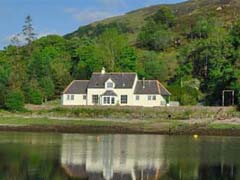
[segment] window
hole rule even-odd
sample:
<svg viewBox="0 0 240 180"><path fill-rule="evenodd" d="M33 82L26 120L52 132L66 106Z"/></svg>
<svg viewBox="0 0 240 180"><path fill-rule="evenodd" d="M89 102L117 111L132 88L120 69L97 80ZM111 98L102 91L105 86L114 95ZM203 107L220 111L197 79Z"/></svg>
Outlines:
<svg viewBox="0 0 240 180"><path fill-rule="evenodd" d="M70 100L70 95L67 95L67 100Z"/></svg>
<svg viewBox="0 0 240 180"><path fill-rule="evenodd" d="M106 96L107 97L103 97L103 104L106 105L115 104L115 98L114 97Z"/></svg>
<svg viewBox="0 0 240 180"><path fill-rule="evenodd" d="M128 96L126 95L121 95L121 104L127 104L128 102Z"/></svg>
<svg viewBox="0 0 240 180"><path fill-rule="evenodd" d="M148 101L151 101L152 100L152 96L148 96Z"/></svg>
<svg viewBox="0 0 240 180"><path fill-rule="evenodd" d="M104 97L104 104L110 104L110 97Z"/></svg>
<svg viewBox="0 0 240 180"><path fill-rule="evenodd" d="M74 100L74 95L71 95L71 100Z"/></svg>
<svg viewBox="0 0 240 180"><path fill-rule="evenodd" d="M148 99L148 101L156 101L156 95L150 96L149 94Z"/></svg>
<svg viewBox="0 0 240 180"><path fill-rule="evenodd" d="M156 96L154 96L156 95L152 96L152 100L156 101Z"/></svg>
<svg viewBox="0 0 240 180"><path fill-rule="evenodd" d="M92 103L94 104L98 104L98 99L99 101L98 95L93 95L92 98Z"/></svg>
<svg viewBox="0 0 240 180"><path fill-rule="evenodd" d="M111 104L115 104L115 98L113 96L111 99Z"/></svg>
<svg viewBox="0 0 240 180"><path fill-rule="evenodd" d="M86 100L87 98L87 96L85 95L83 95L83 100Z"/></svg>
<svg viewBox="0 0 240 180"><path fill-rule="evenodd" d="M140 100L140 96L136 96L136 100L139 101Z"/></svg>
<svg viewBox="0 0 240 180"><path fill-rule="evenodd" d="M107 84L107 88L113 88L113 83L112 82L108 82Z"/></svg>

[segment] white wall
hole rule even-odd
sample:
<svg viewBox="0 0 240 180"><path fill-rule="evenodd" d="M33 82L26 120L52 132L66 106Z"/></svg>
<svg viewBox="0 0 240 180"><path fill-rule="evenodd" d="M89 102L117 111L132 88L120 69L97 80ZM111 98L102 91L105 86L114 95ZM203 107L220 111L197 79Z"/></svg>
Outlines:
<svg viewBox="0 0 240 180"><path fill-rule="evenodd" d="M117 95L115 102L116 100L116 104L128 106L133 106L134 104L133 89L113 89L113 90L118 96ZM88 101L87 105L95 105L92 102L92 96L94 95L98 95L99 97L107 90L105 89L88 89L88 92L87 97ZM127 95L128 97L128 104L121 104L121 95Z"/></svg>
<svg viewBox="0 0 240 180"><path fill-rule="evenodd" d="M151 96L156 96L156 100L148 100L148 97L149 95L134 95L135 104L133 105L138 106L152 107L161 106L166 106L163 104L166 104L166 100L160 95L150 95ZM139 100L136 100L136 96L139 96Z"/></svg>
<svg viewBox="0 0 240 180"><path fill-rule="evenodd" d="M80 105L87 105L87 101L83 99L83 96L85 95L81 94L74 94L74 100L71 100L71 98L68 100L67 96L68 98L68 95L72 96L70 95L72 94L65 94L63 95L62 96L62 105L73 105L71 106Z"/></svg>

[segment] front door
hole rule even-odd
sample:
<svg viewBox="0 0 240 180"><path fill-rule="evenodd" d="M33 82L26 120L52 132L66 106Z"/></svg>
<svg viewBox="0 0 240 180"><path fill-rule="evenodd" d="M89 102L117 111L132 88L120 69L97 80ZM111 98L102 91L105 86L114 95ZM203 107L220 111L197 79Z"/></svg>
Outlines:
<svg viewBox="0 0 240 180"><path fill-rule="evenodd" d="M103 105L115 105L115 97L108 96L104 96L103 99Z"/></svg>

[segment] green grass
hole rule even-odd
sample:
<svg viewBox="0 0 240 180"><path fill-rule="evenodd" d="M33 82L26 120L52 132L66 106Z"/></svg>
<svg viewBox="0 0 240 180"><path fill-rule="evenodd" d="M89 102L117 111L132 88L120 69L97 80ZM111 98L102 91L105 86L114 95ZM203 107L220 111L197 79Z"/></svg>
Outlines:
<svg viewBox="0 0 240 180"><path fill-rule="evenodd" d="M210 129L215 129L224 130L235 129L239 129L240 131L240 124L232 124L220 123L222 124L218 123L220 124L211 124L207 127Z"/></svg>
<svg viewBox="0 0 240 180"><path fill-rule="evenodd" d="M16 113L4 111L0 111L0 125L19 126L40 126L48 128L49 127L60 126L65 127L78 127L82 128L86 127L99 127L99 130L108 128L114 132L115 128L120 129L131 130L141 132L158 132L162 131L167 132L185 132L197 129L216 130L216 129L223 130L240 129L240 125L222 123L218 120L219 124L213 122L219 118L235 118L239 117L239 112L233 107L228 107L224 108L220 107L196 107L192 106L186 107L178 107L146 108L124 107L70 107L52 106L49 109L41 108ZM168 117L169 114L173 116L169 120Z"/></svg>
<svg viewBox="0 0 240 180"><path fill-rule="evenodd" d="M43 118L30 118L12 117L3 117L1 118L0 119L0 124L3 125L14 125L21 126L19 125L28 126L34 125L51 126L57 125L68 126L115 126L113 125L123 126L130 123L125 123L106 121L88 120L62 120Z"/></svg>

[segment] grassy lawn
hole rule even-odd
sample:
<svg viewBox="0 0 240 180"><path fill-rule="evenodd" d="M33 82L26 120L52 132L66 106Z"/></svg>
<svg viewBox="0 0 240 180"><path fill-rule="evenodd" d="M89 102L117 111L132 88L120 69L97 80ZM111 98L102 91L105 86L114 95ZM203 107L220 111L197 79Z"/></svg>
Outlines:
<svg viewBox="0 0 240 180"><path fill-rule="evenodd" d="M239 129L240 131L240 124L231 124L221 123L217 123L215 124L211 124L207 127L210 129L217 129L221 130L228 129L237 129L238 130Z"/></svg>
<svg viewBox="0 0 240 180"><path fill-rule="evenodd" d="M171 121L153 121L155 120L149 121L128 121L120 122L113 120L80 120L82 119L76 120L63 120L44 118L35 118L13 117L1 117L0 120L0 125L5 126L36 126L49 127L58 126L74 128L77 127L97 127L101 128L102 127L106 128L108 127L111 129L120 128L132 130L136 130L142 132L149 132L164 131L168 131L170 126L171 128L176 126L176 122Z"/></svg>
<svg viewBox="0 0 240 180"><path fill-rule="evenodd" d="M0 120L0 124L3 125L22 125L26 126L37 125L42 125L49 126L53 125L74 126L124 126L129 125L129 123L115 122L108 121L90 120L62 120L43 118L30 118L12 117L1 117Z"/></svg>

